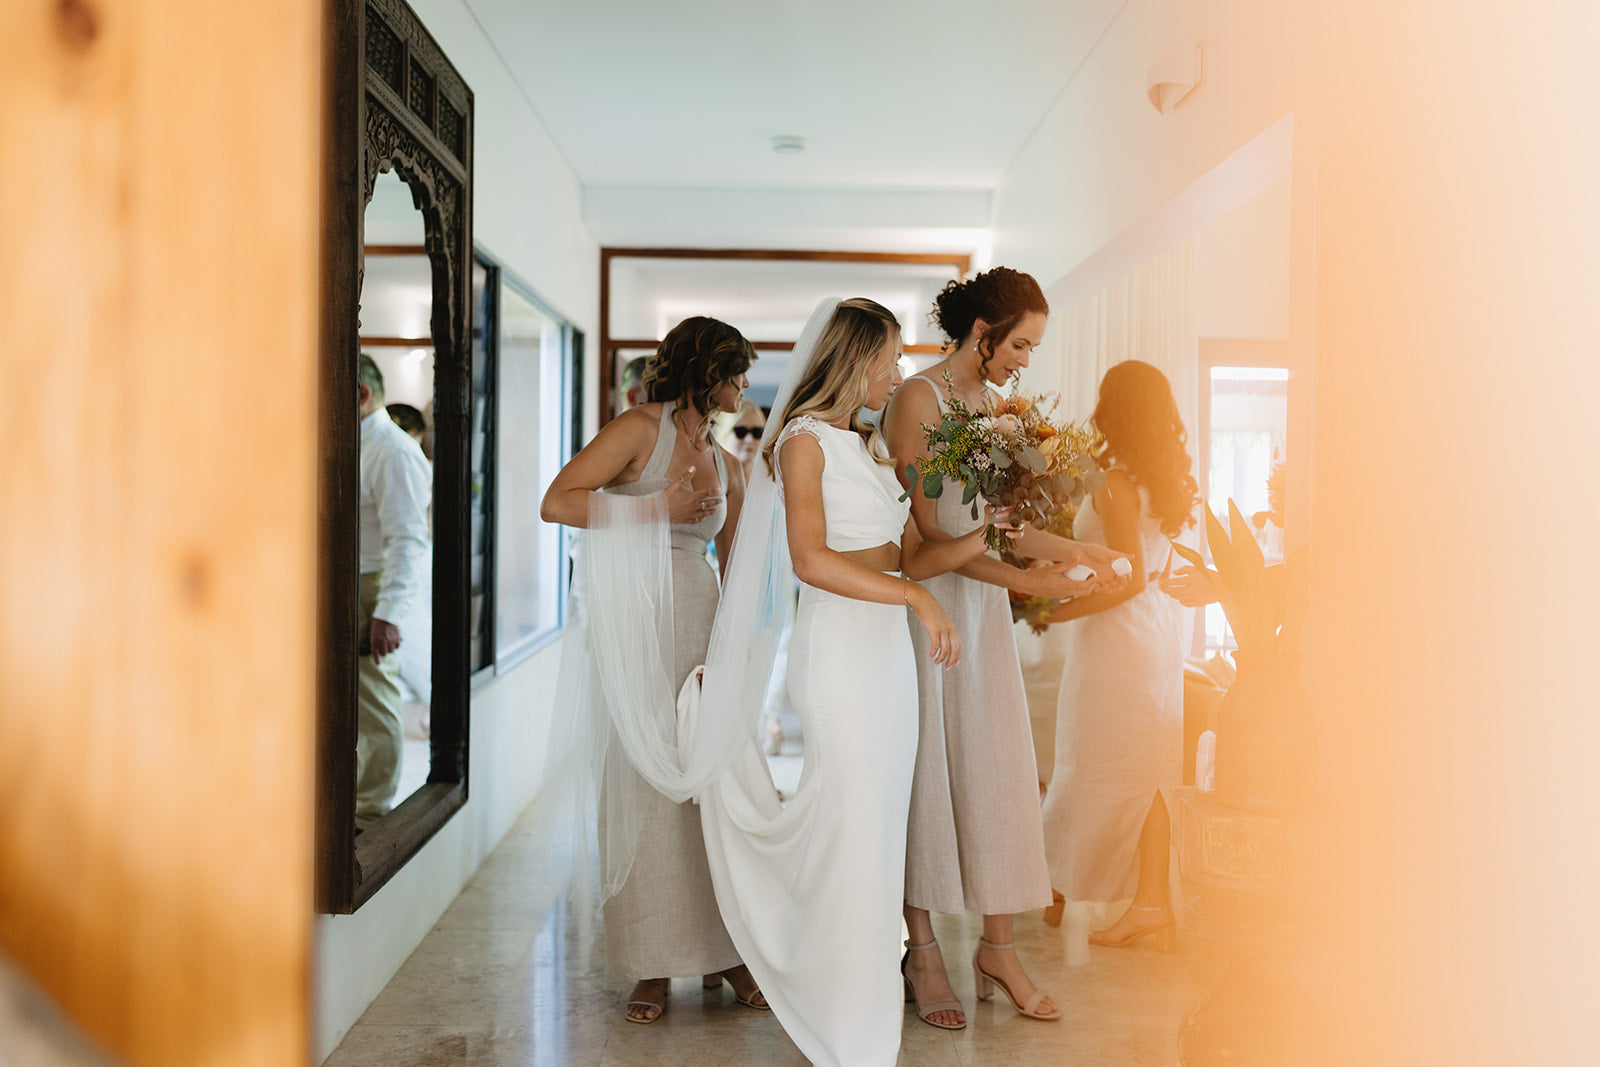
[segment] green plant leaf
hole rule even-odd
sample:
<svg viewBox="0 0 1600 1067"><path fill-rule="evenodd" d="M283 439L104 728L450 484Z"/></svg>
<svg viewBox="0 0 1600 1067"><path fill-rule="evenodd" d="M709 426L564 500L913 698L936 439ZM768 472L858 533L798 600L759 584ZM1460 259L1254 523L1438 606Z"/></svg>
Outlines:
<svg viewBox="0 0 1600 1067"><path fill-rule="evenodd" d="M991 460L997 469L1002 470L1009 469L1012 465L1012 460L997 446L990 449L989 454Z"/></svg>
<svg viewBox="0 0 1600 1067"><path fill-rule="evenodd" d="M1019 455L1020 462L1031 472L1036 474L1045 471L1047 464L1042 454L1030 446L1024 446Z"/></svg>
<svg viewBox="0 0 1600 1067"><path fill-rule="evenodd" d="M1209 570L1203 558L1198 552L1186 545L1173 541L1170 546L1187 562L1202 571Z"/></svg>
<svg viewBox="0 0 1600 1067"><path fill-rule="evenodd" d="M1224 582L1235 588L1239 578L1227 532L1208 505L1205 506L1207 545L1215 564L1216 569Z"/></svg>
<svg viewBox="0 0 1600 1067"><path fill-rule="evenodd" d="M1289 553L1282 568L1280 597L1282 624L1279 634L1279 653L1294 653L1299 652L1304 621L1309 611L1309 546L1302 545Z"/></svg>
<svg viewBox="0 0 1600 1067"><path fill-rule="evenodd" d="M922 483L924 496L930 499L938 499L942 494L944 486L942 476L935 472L931 472L924 476Z"/></svg>
<svg viewBox="0 0 1600 1067"><path fill-rule="evenodd" d="M1231 497L1228 503L1232 553L1239 576L1238 584L1231 588L1254 618L1255 625L1266 634L1267 647L1260 647L1260 651L1270 651L1278 630L1279 616L1276 592L1266 575L1266 566L1262 552L1249 523Z"/></svg>
<svg viewBox="0 0 1600 1067"><path fill-rule="evenodd" d="M966 483L962 501L963 504L972 504L978 496L978 488L976 484Z"/></svg>

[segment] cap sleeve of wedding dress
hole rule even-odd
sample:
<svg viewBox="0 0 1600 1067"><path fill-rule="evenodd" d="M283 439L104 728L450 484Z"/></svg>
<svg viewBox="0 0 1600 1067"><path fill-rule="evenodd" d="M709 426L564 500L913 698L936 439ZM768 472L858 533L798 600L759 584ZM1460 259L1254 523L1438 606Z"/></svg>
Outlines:
<svg viewBox="0 0 1600 1067"><path fill-rule="evenodd" d="M796 437L802 435L811 436L824 450L824 460L826 464L826 450L820 428L822 424L813 416L805 415L789 421L780 434L772 451L773 469L773 476L780 499L783 489L781 455L783 447Z"/></svg>

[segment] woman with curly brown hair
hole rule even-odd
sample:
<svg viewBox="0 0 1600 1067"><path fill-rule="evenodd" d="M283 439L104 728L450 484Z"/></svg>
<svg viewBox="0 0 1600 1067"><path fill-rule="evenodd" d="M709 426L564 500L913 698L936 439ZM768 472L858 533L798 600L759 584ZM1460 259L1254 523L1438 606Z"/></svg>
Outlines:
<svg viewBox="0 0 1600 1067"><path fill-rule="evenodd" d="M613 523L671 523L662 533L670 583L662 596L648 600L671 621L661 655L671 670L670 693L661 685L661 707L645 709L651 720L671 720L674 694L693 668L703 662L719 597L719 578L707 561L707 543L714 538L724 574L744 493L742 466L710 437L715 414L739 411L754 350L737 329L715 319L694 316L673 327L647 365L642 378L648 401L612 419L556 476L543 499L541 518L590 531L584 552L595 557L602 549L602 517L636 497L641 510ZM698 811L692 803L675 803L650 786L626 740L618 737L615 724L627 711L613 691L604 689L610 717L600 732L600 836L608 972L637 979L625 1015L633 1023L652 1023L665 1011L671 976L702 974L709 989L727 977L740 1003L763 1010L767 1005L725 931L711 885ZM654 672L649 662L601 662L606 613L620 608L591 589L585 607L593 671L644 676ZM614 573L645 572L640 560L619 560ZM598 561L590 557L579 570L592 572Z"/></svg>
<svg viewBox="0 0 1600 1067"><path fill-rule="evenodd" d="M1070 621L1058 708L1056 761L1043 812L1051 879L1059 905L1047 918L1059 921L1062 900L1107 904L1132 897L1131 904L1109 928L1089 934L1090 943L1120 948L1154 932L1169 950L1175 925L1169 894L1169 819L1166 794L1180 783L1183 752L1182 649L1172 604L1157 586L1170 558L1170 539L1192 524L1199 497L1186 446L1186 433L1167 378L1153 365L1132 359L1111 367L1102 381L1093 421L1105 440L1097 461L1106 473L1105 486L1083 505L1074 521L1074 536L1125 551L1133 561L1132 579L1124 590L1081 597L1056 607L1052 621Z"/></svg>
<svg viewBox="0 0 1600 1067"><path fill-rule="evenodd" d="M1023 1015L1042 1020L1060 1019L1060 1010L1031 982L1013 947L1014 913L1046 906L1050 900L1029 716L1006 589L1056 598L1122 585L1111 569L1117 553L1024 527L1017 544L1022 555L1056 563L1024 571L987 554L922 583L953 619L971 655L942 671L924 655L918 655L920 732L908 830L904 916L909 933L903 970L920 1018L937 1028L964 1028L965 1014L953 992L931 924L930 911L982 914L984 931L972 961L980 998L996 985ZM923 427L938 424L950 398L958 398L974 410L989 410L997 387L1025 368L1045 329L1048 306L1036 280L1020 271L998 267L947 286L937 299L933 316L951 344L947 359L911 379L895 394L886 414L886 430L898 469L929 454ZM912 515L922 536L931 541L960 537L977 525L956 492L931 500L912 484ZM1063 572L1083 562L1103 578L1069 582Z"/></svg>

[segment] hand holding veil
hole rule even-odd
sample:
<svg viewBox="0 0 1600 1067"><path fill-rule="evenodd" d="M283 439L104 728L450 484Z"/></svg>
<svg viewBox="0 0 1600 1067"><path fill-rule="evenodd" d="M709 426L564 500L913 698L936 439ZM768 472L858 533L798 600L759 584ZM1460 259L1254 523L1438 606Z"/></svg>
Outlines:
<svg viewBox="0 0 1600 1067"><path fill-rule="evenodd" d="M794 578L779 490L763 461L758 461L747 490L703 669L691 673L680 695L672 692L673 628L669 525L662 491L644 496L591 492L588 527L574 556L574 580L540 802L551 818L572 817L579 890L594 868L586 848L600 781L608 783L599 836L603 896L608 899L625 883L637 845L641 804L629 793L648 788L677 803L697 797L736 762L763 810L775 813L778 806L758 741L764 698L792 600ZM817 307L798 340L773 407L777 426L816 349L819 338L838 301L831 298Z"/></svg>

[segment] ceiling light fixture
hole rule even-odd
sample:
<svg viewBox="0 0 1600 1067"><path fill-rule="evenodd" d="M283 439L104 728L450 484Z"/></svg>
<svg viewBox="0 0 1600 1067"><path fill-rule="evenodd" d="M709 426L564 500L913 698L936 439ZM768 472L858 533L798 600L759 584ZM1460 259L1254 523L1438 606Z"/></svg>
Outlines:
<svg viewBox="0 0 1600 1067"><path fill-rule="evenodd" d="M804 138L793 135L779 135L772 138L772 148L775 153L787 155L797 154L803 151L806 143Z"/></svg>

